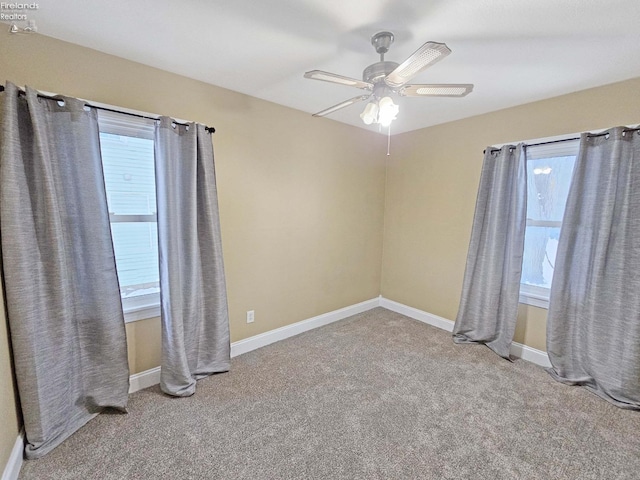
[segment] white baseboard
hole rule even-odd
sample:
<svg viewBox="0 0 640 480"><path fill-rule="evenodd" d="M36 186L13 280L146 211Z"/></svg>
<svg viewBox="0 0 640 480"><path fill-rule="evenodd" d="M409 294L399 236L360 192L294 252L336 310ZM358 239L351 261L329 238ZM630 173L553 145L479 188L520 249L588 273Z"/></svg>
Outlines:
<svg viewBox="0 0 640 480"><path fill-rule="evenodd" d="M231 358L302 333L343 319L374 308L380 305L379 298L375 298L298 322L238 341L231 344ZM130 376L130 384L129 393L133 393L160 383L160 367L153 368Z"/></svg>
<svg viewBox="0 0 640 480"><path fill-rule="evenodd" d="M160 366L138 373L134 374L130 376L130 381L129 394L134 393L138 391L152 386L160 383L160 375L161 367Z"/></svg>
<svg viewBox="0 0 640 480"><path fill-rule="evenodd" d="M367 301L356 304L301 321L293 324L278 328L231 344L231 358L267 345L334 322L361 313L379 306L379 298L375 298Z"/></svg>
<svg viewBox="0 0 640 480"><path fill-rule="evenodd" d="M235 342L231 343L231 358L319 327L335 322L356 314L361 313L379 306L449 332L453 331L454 321L384 298L380 297L356 304L308 319ZM510 353L514 356L546 368L551 366L546 352L518 343L514 342L511 347ZM160 383L160 366L149 370L135 374L130 377L130 394Z"/></svg>
<svg viewBox="0 0 640 480"><path fill-rule="evenodd" d="M387 309L401 314L444 330L449 332L453 332L454 322L445 318L387 299L380 296L380 306ZM546 352L513 341L510 350L510 354L514 356L533 363L545 368L552 367Z"/></svg>
<svg viewBox="0 0 640 480"><path fill-rule="evenodd" d="M23 462L24 448L24 432L22 429L19 433L6 465L2 474L1 480L17 480L19 476L20 470Z"/></svg>
<svg viewBox="0 0 640 480"><path fill-rule="evenodd" d="M380 306L387 309L401 314L444 330L449 332L453 332L454 322L445 318L399 303L380 296Z"/></svg>
<svg viewBox="0 0 640 480"><path fill-rule="evenodd" d="M514 356L538 365L545 368L549 368L552 366L546 352L515 342L513 342L510 349L510 354Z"/></svg>

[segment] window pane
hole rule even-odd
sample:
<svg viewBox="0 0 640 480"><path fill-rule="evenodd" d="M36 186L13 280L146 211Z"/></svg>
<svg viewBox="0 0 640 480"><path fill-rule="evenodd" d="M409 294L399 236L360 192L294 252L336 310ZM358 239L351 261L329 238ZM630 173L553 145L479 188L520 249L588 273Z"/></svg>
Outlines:
<svg viewBox="0 0 640 480"><path fill-rule="evenodd" d="M528 194L527 203L527 218L532 220L555 221L562 221L565 206L575 161L575 156L563 156L565 157L543 158L528 160L527 165Z"/></svg>
<svg viewBox="0 0 640 480"><path fill-rule="evenodd" d="M147 215L156 213L154 158L154 149L153 140L112 134L101 132L100 135L103 164L109 209L110 213L121 215Z"/></svg>
<svg viewBox="0 0 640 480"><path fill-rule="evenodd" d="M528 293L535 292L538 298L547 294L551 286L558 244L565 207L579 145L577 140L567 142L551 143L527 148L527 225L525 233L525 242L521 284L528 286L520 291L526 297Z"/></svg>
<svg viewBox="0 0 640 480"><path fill-rule="evenodd" d="M116 258L117 269L123 297L157 292L159 284L158 255L157 222L128 222L126 223L112 223L111 227Z"/></svg>
<svg viewBox="0 0 640 480"><path fill-rule="evenodd" d="M159 288L157 226L156 222L134 222L117 215L155 215L156 209L153 130L150 126L140 125L124 115L103 117L101 114L101 124L100 141L108 204L110 213L115 216L111 224L112 235L122 298L131 301L143 299L145 294L157 297Z"/></svg>
<svg viewBox="0 0 640 480"><path fill-rule="evenodd" d="M531 285L540 286L546 288L550 288L554 269L559 236L560 232L560 228L556 228L528 226L525 233L525 244L523 262L523 267L521 283Z"/></svg>

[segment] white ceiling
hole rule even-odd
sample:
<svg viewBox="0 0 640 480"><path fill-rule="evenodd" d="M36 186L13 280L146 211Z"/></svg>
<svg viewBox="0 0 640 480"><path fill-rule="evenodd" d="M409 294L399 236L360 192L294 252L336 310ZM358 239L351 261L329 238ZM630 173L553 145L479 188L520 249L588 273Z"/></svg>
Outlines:
<svg viewBox="0 0 640 480"><path fill-rule="evenodd" d="M28 12L41 33L297 109L313 113L363 93L359 89L302 78L305 70L320 69L360 79L364 67L379 60L368 39L379 30L392 30L396 39L385 59L401 62L426 41L445 42L454 53L414 78L411 83L475 83L475 90L465 98L399 98L400 112L391 133L404 132L604 84L640 76L640 2L636 0L330 0L44 0L37 11ZM376 130L365 126L358 117L365 104L356 104L327 117L351 125Z"/></svg>

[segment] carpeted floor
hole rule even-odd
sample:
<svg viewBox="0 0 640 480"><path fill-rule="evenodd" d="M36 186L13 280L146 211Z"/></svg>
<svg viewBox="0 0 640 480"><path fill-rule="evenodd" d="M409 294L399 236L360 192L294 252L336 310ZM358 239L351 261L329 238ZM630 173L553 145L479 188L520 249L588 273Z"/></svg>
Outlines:
<svg viewBox="0 0 640 480"><path fill-rule="evenodd" d="M101 414L45 458L24 463L20 479L406 479L640 479L640 412L618 409L583 389L555 383L541 368L524 361L509 363L482 346L453 345L450 334L381 308L376 309L232 359L232 372L200 380L196 394L183 400L166 397L155 387L131 395L128 414Z"/></svg>

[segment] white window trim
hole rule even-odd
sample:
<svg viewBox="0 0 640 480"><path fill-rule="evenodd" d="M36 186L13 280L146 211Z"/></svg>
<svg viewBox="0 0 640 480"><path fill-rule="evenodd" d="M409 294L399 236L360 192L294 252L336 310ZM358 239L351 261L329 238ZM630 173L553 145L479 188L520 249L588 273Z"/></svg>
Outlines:
<svg viewBox="0 0 640 480"><path fill-rule="evenodd" d="M129 118L120 113L101 110L99 114L100 132L150 139L154 139L154 120L131 117ZM122 298L122 304L125 322L128 323L160 316L160 293L149 294ZM119 215L110 213L110 222L131 222L158 221L155 213L148 215ZM131 111L131 113L148 116L145 112ZM105 107L105 105L91 102L95 105Z"/></svg>
<svg viewBox="0 0 640 480"><path fill-rule="evenodd" d="M541 308L548 309L549 307L549 301L550 289L543 287L520 283L520 288L519 303L525 304Z"/></svg>
<svg viewBox="0 0 640 480"><path fill-rule="evenodd" d="M543 287L520 283L519 303L534 306L539 308L548 309L549 307L549 303L550 289ZM531 144L548 142L573 139L581 137L579 133L571 133L550 137L532 139L524 141L525 144ZM505 145L522 143L522 141L516 141L500 144L492 145L492 148L500 148ZM526 224L532 224L535 222L529 219L528 219Z"/></svg>
<svg viewBox="0 0 640 480"><path fill-rule="evenodd" d="M122 302L125 320L125 323L129 323L150 318L160 317L160 293L154 293L152 294L142 295L133 297L123 298Z"/></svg>

